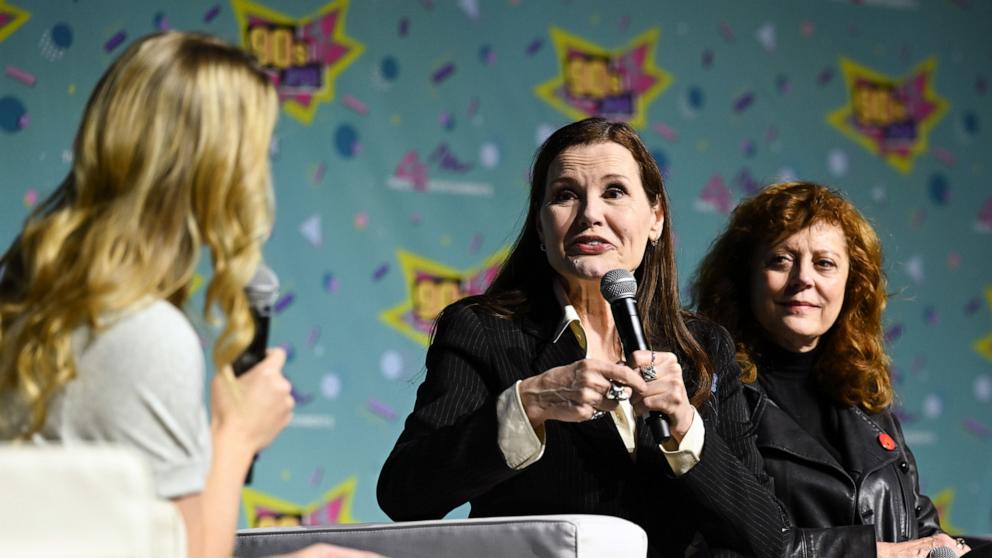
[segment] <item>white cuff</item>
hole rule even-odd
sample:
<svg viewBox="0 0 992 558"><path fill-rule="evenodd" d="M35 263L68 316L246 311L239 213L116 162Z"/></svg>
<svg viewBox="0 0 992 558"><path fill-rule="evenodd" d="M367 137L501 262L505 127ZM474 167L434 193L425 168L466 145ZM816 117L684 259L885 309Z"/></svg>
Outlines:
<svg viewBox="0 0 992 558"><path fill-rule="evenodd" d="M536 433L524 411L519 392L520 380L513 385L506 389L499 397L497 402L498 443L508 467L517 470L522 469L537 461L543 454L545 447L545 440L543 427Z"/></svg>
<svg viewBox="0 0 992 558"><path fill-rule="evenodd" d="M699 462L704 442L705 430L703 422L694 408L693 418L688 431L676 449L669 451L660 443L659 447L664 454L674 474L680 476L686 473Z"/></svg>

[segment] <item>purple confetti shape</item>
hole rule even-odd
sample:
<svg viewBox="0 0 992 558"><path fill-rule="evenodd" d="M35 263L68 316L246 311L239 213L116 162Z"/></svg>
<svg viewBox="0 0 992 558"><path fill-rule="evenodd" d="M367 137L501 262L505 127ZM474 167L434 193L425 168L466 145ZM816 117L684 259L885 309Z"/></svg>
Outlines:
<svg viewBox="0 0 992 558"><path fill-rule="evenodd" d="M274 310L276 314L280 314L292 304L295 300L295 296L293 292L288 292L279 298L274 306Z"/></svg>
<svg viewBox="0 0 992 558"><path fill-rule="evenodd" d="M470 253L477 253L481 247L483 243L484 237L481 233L476 233L472 239L469 247Z"/></svg>
<svg viewBox="0 0 992 558"><path fill-rule="evenodd" d="M397 417L396 411L386 404L374 399L370 399L367 403L368 409L373 413L389 421L394 421Z"/></svg>
<svg viewBox="0 0 992 558"><path fill-rule="evenodd" d="M449 63L436 70L432 75L432 80L435 84L439 84L445 80L449 77L454 73L455 67L453 63Z"/></svg>
<svg viewBox="0 0 992 558"><path fill-rule="evenodd" d="M311 475L310 482L311 486L317 486L321 483L324 473L323 467L317 466Z"/></svg>
<svg viewBox="0 0 992 558"><path fill-rule="evenodd" d="M325 163L321 162L318 166L314 173L313 182L319 184L323 179L327 169Z"/></svg>
<svg viewBox="0 0 992 558"><path fill-rule="evenodd" d="M980 422L972 418L968 418L963 421L963 426L966 431L979 437L987 439L992 437L992 429Z"/></svg>
<svg viewBox="0 0 992 558"><path fill-rule="evenodd" d="M125 31L121 30L115 34L104 44L104 48L107 53L111 52L125 40L127 35Z"/></svg>
<svg viewBox="0 0 992 558"><path fill-rule="evenodd" d="M476 97L472 97L470 100L467 111L467 116L470 118L474 116L477 112L480 105L480 100Z"/></svg>
<svg viewBox="0 0 992 558"><path fill-rule="evenodd" d="M927 306L924 310L924 319L925 323L931 326L937 326L940 322L940 318L939 314L935 308L931 306Z"/></svg>
<svg viewBox="0 0 992 558"><path fill-rule="evenodd" d="M834 76L834 72L833 68L827 67L820 71L817 77L817 83L821 86L826 85L832 81Z"/></svg>
<svg viewBox="0 0 992 558"><path fill-rule="evenodd" d="M975 314L979 310L981 306L981 298L975 297L968 302L965 307L964 312L966 316L971 316Z"/></svg>
<svg viewBox="0 0 992 558"><path fill-rule="evenodd" d="M405 37L408 33L409 29L409 19L405 17L399 21L398 32L401 37Z"/></svg>
<svg viewBox="0 0 992 558"><path fill-rule="evenodd" d="M536 38L530 42L526 48L526 53L528 56L532 56L536 54L543 46L543 39L539 38Z"/></svg>
<svg viewBox="0 0 992 558"><path fill-rule="evenodd" d="M719 30L722 37L728 42L734 42L735 38L734 32L730 25L725 21L721 21L719 25Z"/></svg>
<svg viewBox="0 0 992 558"><path fill-rule="evenodd" d="M740 113L744 111L752 105L754 101L754 94L751 92L747 92L738 97L734 102L733 107L734 112Z"/></svg>
<svg viewBox="0 0 992 558"><path fill-rule="evenodd" d="M708 69L714 62L714 52L710 49L705 49L702 54L702 63L703 67Z"/></svg>
<svg viewBox="0 0 992 558"><path fill-rule="evenodd" d="M306 342L308 346L312 348L319 340L321 336L321 330L320 326L314 326L310 331Z"/></svg>
<svg viewBox="0 0 992 558"><path fill-rule="evenodd" d="M619 30L622 32L626 32L630 22L630 15L623 15L619 21Z"/></svg>
<svg viewBox="0 0 992 558"><path fill-rule="evenodd" d="M214 19L215 19L220 12L221 8L219 4L216 4L205 13L203 20L206 23L210 23Z"/></svg>
<svg viewBox="0 0 992 558"><path fill-rule="evenodd" d="M292 344L288 342L284 342L277 345L279 347L286 353L286 362L292 362L295 358L296 352L295 348Z"/></svg>
<svg viewBox="0 0 992 558"><path fill-rule="evenodd" d="M312 394L305 394L299 391L293 386L291 389L291 394L295 402L299 405L306 405L313 401L314 397Z"/></svg>
<svg viewBox="0 0 992 558"><path fill-rule="evenodd" d="M896 341L900 338L903 333L904 327L900 324L895 324L887 329L884 334L884 338L886 343L891 343Z"/></svg>
<svg viewBox="0 0 992 558"><path fill-rule="evenodd" d="M977 93L981 95L985 95L988 89L988 85L986 80L984 76L977 76L975 83L975 88Z"/></svg>
<svg viewBox="0 0 992 558"><path fill-rule="evenodd" d="M339 281L333 273L328 272L324 274L322 282L324 288L326 292L333 294L337 292L339 288Z"/></svg>
<svg viewBox="0 0 992 558"><path fill-rule="evenodd" d="M372 275L373 281L379 281L385 276L389 269L388 263L384 263L377 267L374 271Z"/></svg>

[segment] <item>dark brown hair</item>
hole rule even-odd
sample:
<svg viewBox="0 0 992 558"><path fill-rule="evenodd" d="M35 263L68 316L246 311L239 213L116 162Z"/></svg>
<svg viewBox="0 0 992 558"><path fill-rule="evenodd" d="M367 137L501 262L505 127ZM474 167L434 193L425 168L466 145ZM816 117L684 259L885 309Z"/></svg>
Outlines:
<svg viewBox="0 0 992 558"><path fill-rule="evenodd" d="M529 204L523 227L510 254L486 293L469 301L501 317L509 319L538 308L545 312L559 311L552 289L555 274L540 246L537 226L546 188L548 169L560 152L574 146L610 142L619 144L630 152L640 168L640 177L648 199L653 204L660 204L666 222L657 245L648 242L643 260L634 273L638 286L638 310L644 322L644 333L653 348L663 347L681 354L696 373L695 389L690 394L693 404L698 406L708 398L711 379L711 364L708 356L687 328L685 321L689 314L681 308L668 201L661 173L656 163L633 128L623 122L613 122L600 118L590 118L564 126L552 134L537 151L532 169Z"/></svg>
<svg viewBox="0 0 992 558"><path fill-rule="evenodd" d="M885 352L881 317L887 302L886 281L882 266L882 252L880 240L870 224L847 199L834 190L810 182L786 182L772 185L740 204L733 212L725 230L714 242L699 267L692 281L691 296L694 307L729 330L737 343L737 357L742 369L742 381L751 384L757 377L756 360L760 358L763 344L767 343L767 334L755 318L750 307L751 267L756 251L819 222L841 227L846 240L850 264L843 305L836 321L820 342L822 349L816 368L817 382L840 404L861 406L875 413L891 405L893 393L889 371L890 360Z"/></svg>

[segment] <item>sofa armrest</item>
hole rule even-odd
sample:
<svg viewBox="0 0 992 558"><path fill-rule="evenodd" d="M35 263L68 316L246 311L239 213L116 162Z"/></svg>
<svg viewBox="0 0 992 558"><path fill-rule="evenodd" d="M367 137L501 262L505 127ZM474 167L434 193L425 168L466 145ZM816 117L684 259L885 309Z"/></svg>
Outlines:
<svg viewBox="0 0 992 558"><path fill-rule="evenodd" d="M593 515L548 515L544 516L523 516L341 525L324 527L259 528L238 531L235 554L240 558L252 558L294 551L314 543L325 543L371 551L395 558L492 558L497 557L544 558L645 557L647 552L647 535L637 524L616 517Z"/></svg>

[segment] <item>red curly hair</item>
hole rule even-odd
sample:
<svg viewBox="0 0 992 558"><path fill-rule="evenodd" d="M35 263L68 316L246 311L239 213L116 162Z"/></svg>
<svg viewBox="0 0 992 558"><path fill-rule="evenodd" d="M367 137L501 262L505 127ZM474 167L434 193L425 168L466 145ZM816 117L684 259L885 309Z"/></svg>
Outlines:
<svg viewBox="0 0 992 558"><path fill-rule="evenodd" d="M890 360L885 352L881 317L887 302L886 280L882 267L881 243L873 228L851 203L838 192L817 184L806 182L786 182L770 185L735 209L725 230L714 242L693 277L691 288L692 303L698 311L727 328L737 343L737 359L742 369L742 380L748 384L756 380L758 371L756 364L768 335L753 316L749 302L751 264L756 251L818 223L832 224L841 228L846 240L850 264L843 306L836 321L821 340L822 352L815 369L818 385L837 402L846 405L857 405L875 413L886 408L892 403L893 391L889 369Z"/></svg>

